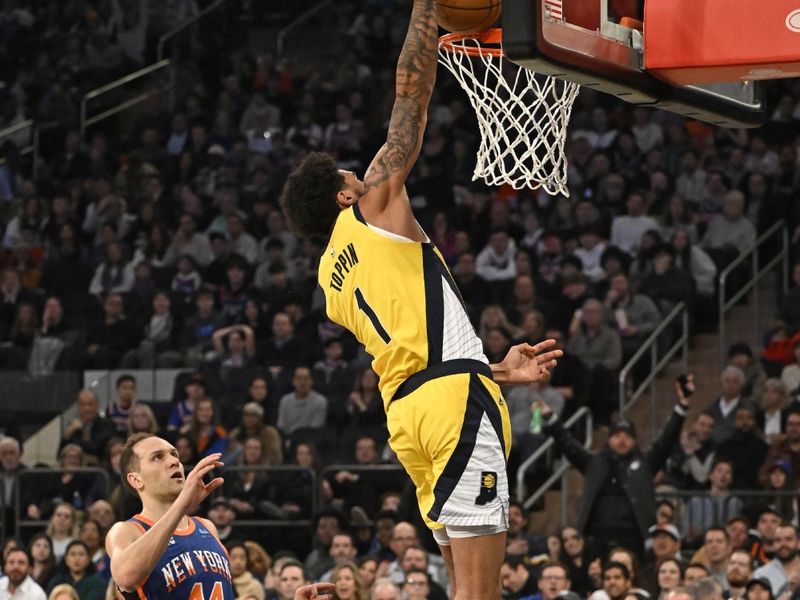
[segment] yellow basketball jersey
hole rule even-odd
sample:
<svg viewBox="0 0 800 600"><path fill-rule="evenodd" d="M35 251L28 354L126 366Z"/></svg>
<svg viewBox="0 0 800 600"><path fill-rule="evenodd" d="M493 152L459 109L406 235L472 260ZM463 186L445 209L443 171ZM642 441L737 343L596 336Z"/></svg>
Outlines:
<svg viewBox="0 0 800 600"><path fill-rule="evenodd" d="M340 213L320 262L318 280L325 294L327 316L353 333L373 358L372 366L380 378L380 392L387 407L398 387L412 374L445 361L464 358L488 362L483 352L481 342L469 320L456 285L441 255L432 243L412 241L367 224L356 204Z"/></svg>

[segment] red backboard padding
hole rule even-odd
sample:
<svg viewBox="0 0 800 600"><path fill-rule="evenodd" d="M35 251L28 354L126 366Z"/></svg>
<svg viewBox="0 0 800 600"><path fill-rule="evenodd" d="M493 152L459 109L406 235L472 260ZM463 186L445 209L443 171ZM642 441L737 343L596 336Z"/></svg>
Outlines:
<svg viewBox="0 0 800 600"><path fill-rule="evenodd" d="M645 7L644 42L645 67L651 74L674 85L788 77L800 77L800 2L794 0L647 0Z"/></svg>

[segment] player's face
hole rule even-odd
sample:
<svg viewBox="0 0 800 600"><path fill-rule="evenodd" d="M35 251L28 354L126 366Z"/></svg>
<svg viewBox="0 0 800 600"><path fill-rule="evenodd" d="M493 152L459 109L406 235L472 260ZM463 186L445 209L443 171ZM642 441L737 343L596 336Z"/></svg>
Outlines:
<svg viewBox="0 0 800 600"><path fill-rule="evenodd" d="M140 492L163 498L170 501L174 500L180 494L185 480L184 469L179 459L177 450L167 441L157 437L151 437L141 441L134 449L139 459L139 466L138 475L142 485L138 488Z"/></svg>
<svg viewBox="0 0 800 600"><path fill-rule="evenodd" d="M363 181L358 179L353 171L338 170L344 179L344 191L353 196L354 200L358 200L366 191L366 187Z"/></svg>

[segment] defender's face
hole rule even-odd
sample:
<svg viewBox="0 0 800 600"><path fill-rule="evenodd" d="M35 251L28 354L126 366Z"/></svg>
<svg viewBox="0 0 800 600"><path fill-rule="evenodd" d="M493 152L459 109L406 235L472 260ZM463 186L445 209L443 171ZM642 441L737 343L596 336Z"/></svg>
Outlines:
<svg viewBox="0 0 800 600"><path fill-rule="evenodd" d="M133 486L141 492L156 496L160 496L174 499L180 494L185 481L184 468L178 457L177 449L166 441L157 437L151 437L141 441L134 449L139 459L139 468L137 472L139 483Z"/></svg>

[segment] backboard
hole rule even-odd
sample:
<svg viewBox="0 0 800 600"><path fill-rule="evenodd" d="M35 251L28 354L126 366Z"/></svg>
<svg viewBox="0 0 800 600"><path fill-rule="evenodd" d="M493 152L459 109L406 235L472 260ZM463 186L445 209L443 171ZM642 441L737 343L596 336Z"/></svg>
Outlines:
<svg viewBox="0 0 800 600"><path fill-rule="evenodd" d="M764 123L766 110L761 81L750 81L676 86L656 77L645 69L643 36L639 29L618 24L623 17L642 18L637 12L637 0L503 0L502 22L504 55L512 61L531 70L602 91L634 104L658 108L723 127L753 127Z"/></svg>

